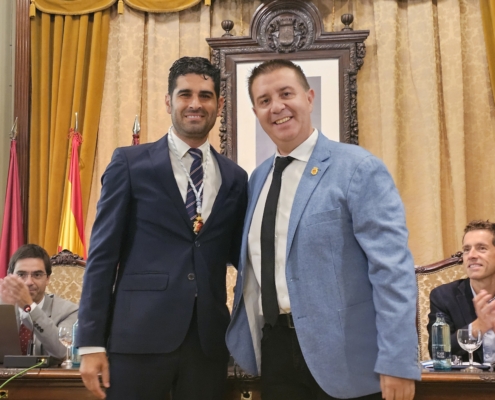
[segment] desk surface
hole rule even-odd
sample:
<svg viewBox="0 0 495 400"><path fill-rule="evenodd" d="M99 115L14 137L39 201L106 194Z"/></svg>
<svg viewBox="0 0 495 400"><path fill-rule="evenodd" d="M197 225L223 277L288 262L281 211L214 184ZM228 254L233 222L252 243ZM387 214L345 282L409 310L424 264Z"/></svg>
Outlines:
<svg viewBox="0 0 495 400"><path fill-rule="evenodd" d="M75 369L48 368L32 370L8 383L2 390L8 391L7 399L26 400L35 398L39 400L94 400L95 398L85 389L80 377L79 371ZM475 398L479 400L493 400L495 396L495 373L485 372L478 374L470 374L457 371L453 372L431 372L424 370L421 382L416 383L416 400L451 400L459 398ZM233 376L229 376L227 400L239 400L241 388L252 393L250 399L255 400L260 400L258 379L250 379L243 382L236 381ZM10 377L21 371L20 369L0 369L0 384Z"/></svg>

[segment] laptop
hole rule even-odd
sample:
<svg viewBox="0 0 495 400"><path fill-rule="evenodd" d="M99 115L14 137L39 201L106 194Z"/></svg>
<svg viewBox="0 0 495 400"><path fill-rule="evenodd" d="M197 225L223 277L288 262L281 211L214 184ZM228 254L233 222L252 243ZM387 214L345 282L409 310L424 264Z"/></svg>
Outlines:
<svg viewBox="0 0 495 400"><path fill-rule="evenodd" d="M13 305L0 304L0 364L3 364L5 355L22 355L21 350L18 329L15 311L15 306Z"/></svg>

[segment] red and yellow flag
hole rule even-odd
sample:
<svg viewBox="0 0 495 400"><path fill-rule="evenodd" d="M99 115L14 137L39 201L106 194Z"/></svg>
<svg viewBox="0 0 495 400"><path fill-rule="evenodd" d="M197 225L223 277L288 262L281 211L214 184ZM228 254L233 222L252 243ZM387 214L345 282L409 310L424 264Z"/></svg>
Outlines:
<svg viewBox="0 0 495 400"><path fill-rule="evenodd" d="M69 250L74 253L79 255L86 259L87 255L84 236L83 214L79 164L78 149L82 142L82 137L80 133L71 128L69 136L72 140L72 146L68 179L68 185L65 191L64 203L61 228L58 244L58 251L65 249Z"/></svg>
<svg viewBox="0 0 495 400"><path fill-rule="evenodd" d="M5 205L3 219L3 224L0 243L0 279L6 275L9 261L14 252L24 243L20 189L18 166L16 147L16 141L14 137L11 141L9 170L8 171L7 186L5 200Z"/></svg>

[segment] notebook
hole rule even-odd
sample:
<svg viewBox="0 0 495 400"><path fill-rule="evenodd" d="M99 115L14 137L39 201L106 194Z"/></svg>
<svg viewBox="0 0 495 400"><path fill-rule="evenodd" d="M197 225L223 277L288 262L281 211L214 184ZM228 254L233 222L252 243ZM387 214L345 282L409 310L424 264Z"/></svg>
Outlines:
<svg viewBox="0 0 495 400"><path fill-rule="evenodd" d="M17 323L14 305L10 305L0 304L0 364L3 364L5 354L6 355L22 355L21 350Z"/></svg>

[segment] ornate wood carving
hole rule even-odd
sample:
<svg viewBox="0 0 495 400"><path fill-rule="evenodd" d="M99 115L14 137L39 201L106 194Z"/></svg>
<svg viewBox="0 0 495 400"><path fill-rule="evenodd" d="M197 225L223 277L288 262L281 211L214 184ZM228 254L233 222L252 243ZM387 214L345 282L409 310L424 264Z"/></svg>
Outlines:
<svg viewBox="0 0 495 400"><path fill-rule="evenodd" d="M435 263L424 266L415 266L415 274L425 274L436 272L449 267L459 264L463 264L462 254L464 254L460 251L458 251L449 258L439 261Z"/></svg>
<svg viewBox="0 0 495 400"><path fill-rule="evenodd" d="M349 143L358 144L357 91L357 73L363 63L366 52L364 42L370 31L354 31L350 28L353 18L349 13L341 17L345 26L341 32L324 32L322 18L317 8L313 3L302 0L273 0L260 6L253 15L250 25L250 36L236 37L229 34L233 27L232 21L221 23L227 32L222 37L206 39L212 50L212 62L221 69L221 93L225 98L224 110L222 111L220 133L222 153L237 161L237 128L235 122L237 118L236 63L263 61L275 58L284 58L294 60L339 59L340 109L340 140Z"/></svg>
<svg viewBox="0 0 495 400"><path fill-rule="evenodd" d="M73 265L86 266L86 262L81 256L77 255L66 249L65 249L50 258L52 265Z"/></svg>
<svg viewBox="0 0 495 400"><path fill-rule="evenodd" d="M16 26L15 59L15 77L14 100L14 118L18 118L18 123L17 150L21 196L23 219L24 237L26 238L28 222L28 201L29 179L29 144L30 118L29 114L30 110L30 27L29 10L30 0L16 0Z"/></svg>

